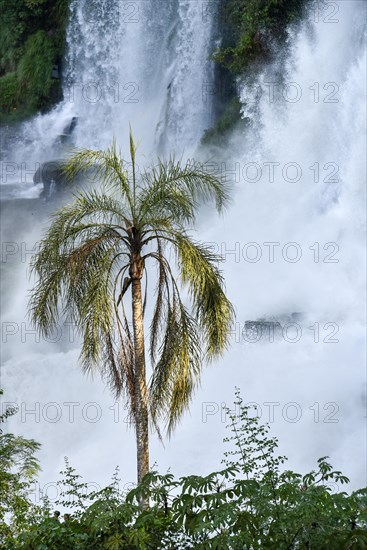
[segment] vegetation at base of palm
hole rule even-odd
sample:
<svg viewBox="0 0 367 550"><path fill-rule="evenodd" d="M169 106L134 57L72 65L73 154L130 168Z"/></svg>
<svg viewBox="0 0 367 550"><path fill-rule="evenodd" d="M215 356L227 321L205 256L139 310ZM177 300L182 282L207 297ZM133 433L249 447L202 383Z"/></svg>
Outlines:
<svg viewBox="0 0 367 550"><path fill-rule="evenodd" d="M64 51L66 28L68 17L69 0L0 0L0 122L10 122L23 119L34 114L40 110L45 110L61 99L61 91L60 80L52 77L54 64L60 66Z"/></svg>
<svg viewBox="0 0 367 550"><path fill-rule="evenodd" d="M28 493L34 480L40 469L38 461L34 456L40 445L33 440L26 439L20 436L15 436L10 433L5 433L0 427L0 548L10 548L10 543L15 535L25 529L30 515L35 519L39 519L37 512L33 509L29 499ZM5 424L8 418L14 415L18 411L13 407L7 407L0 415L0 425ZM5 521L10 515L10 522ZM4 546L6 540L9 546ZM4 392L0 390L0 397Z"/></svg>
<svg viewBox="0 0 367 550"><path fill-rule="evenodd" d="M124 396L129 405L130 417L136 431L139 483L149 469L148 424L157 429L163 422L170 436L187 407L200 380L202 365L220 356L228 346L234 310L224 292L224 282L217 263L222 259L213 253L210 247L194 240L190 234L201 204L213 201L218 211L222 211L228 201L228 190L222 182L195 164L183 166L173 160L166 162L158 161L158 165L138 175L136 148L130 132L131 175L115 143L106 151L77 150L65 165L65 172L72 181L78 173L94 169L102 189L77 193L74 202L65 206L56 214L38 252L32 260L32 268L38 278L30 303L31 318L39 331L46 335L52 331L59 315L64 315L77 326L83 340L81 359L83 370L87 372L98 370L107 378L116 397ZM156 266L156 282L154 306L149 329L151 378L148 386L146 373L145 326L145 308L151 297L148 292L148 263ZM185 300L180 292L185 288ZM131 289L131 301L126 300Z"/></svg>
<svg viewBox="0 0 367 550"><path fill-rule="evenodd" d="M67 462L60 486L59 499L55 504L56 508L71 509L61 522L48 507L39 520L29 518L30 522L13 540L11 548L29 550L43 549L84 550L102 549L111 550L183 550L187 549L218 550L268 549L281 550L323 548L338 550L365 549L367 544L367 489L358 490L349 495L344 492L332 492L331 488L348 483L348 479L330 465L325 456L317 461L317 469L303 476L284 468L286 458L277 455L278 439L269 436L269 426L262 424L253 409L246 405L237 389L234 412L226 411L231 434L226 440L230 447L224 458L222 469L205 476L192 475L177 479L170 473L163 475L151 471L138 486L124 495L119 489L118 472L114 475L111 485L98 492L88 492L88 487ZM142 498L149 498L152 506L143 512L139 504Z"/></svg>

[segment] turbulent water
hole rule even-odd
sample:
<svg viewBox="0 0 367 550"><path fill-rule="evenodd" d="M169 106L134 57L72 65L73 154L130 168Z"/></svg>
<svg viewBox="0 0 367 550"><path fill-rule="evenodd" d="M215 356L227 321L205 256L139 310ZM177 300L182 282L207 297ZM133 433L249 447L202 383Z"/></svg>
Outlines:
<svg viewBox="0 0 367 550"><path fill-rule="evenodd" d="M201 239L213 243L213 248L223 254L227 291L236 307L237 317L230 351L218 364L206 370L190 412L165 448L153 440L152 455L162 471L170 466L175 473L206 472L219 466L218 453L226 420L220 412L221 403L231 405L235 385L240 387L247 402L257 403L263 419L272 423L281 443L281 451L290 456L290 467L300 470L313 467L317 457L329 454L336 466L352 478L353 486L365 485L365 451L364 278L365 79L365 2L340 0L324 8L318 2L300 28L291 32L286 52L280 52L277 61L249 81L239 81L245 128L234 133L226 150L204 152L213 170L234 184L233 203L227 215L217 220L209 212L198 228ZM56 490L54 484L66 454L90 483L106 483L116 464L121 466L123 485L135 480L134 435L125 427L123 407L114 403L98 377L93 381L84 378L77 368L78 342L64 327L52 342L38 341L26 318L27 290L31 285L26 274L30 253L53 206L33 198L42 190L32 185L32 171L39 162L59 157L66 151L59 137L74 116L79 118L70 143L77 146L106 147L114 134L125 146L129 123L141 145L141 163L156 152L193 155L203 133L212 123L213 65L208 59L214 43L215 2L145 0L138 2L108 0L88 2L72 2L64 76L64 101L50 113L27 122L4 146L8 167L3 192L2 212L3 266L2 381L8 400L19 402L20 414L12 422L12 428L43 443L41 459L44 469L40 482L52 499ZM35 487L35 499L39 498L39 487Z"/></svg>
<svg viewBox="0 0 367 550"><path fill-rule="evenodd" d="M60 137L74 116L78 118L78 123L74 132L72 146L103 148L109 145L114 135L122 145L126 143L130 124L137 139L143 141L142 148L147 154L157 150L163 153L174 149L178 154L195 149L205 129L211 125L211 102L201 98L203 86L213 87L213 63L208 59L212 46L212 25L217 1L210 2L210 9L200 2L188 0L144 0L133 2L123 0L71 0L70 23L67 35L68 49L63 72L64 82L63 87L64 101L46 116L40 116L23 126L16 151L9 151L8 156L16 162L27 162L30 168L43 161L60 157L66 150L60 144Z"/></svg>

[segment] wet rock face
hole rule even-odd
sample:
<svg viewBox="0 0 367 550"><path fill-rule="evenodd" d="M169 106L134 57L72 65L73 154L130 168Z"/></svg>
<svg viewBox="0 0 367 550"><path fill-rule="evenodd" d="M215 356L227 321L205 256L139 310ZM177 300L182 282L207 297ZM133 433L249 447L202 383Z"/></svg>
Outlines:
<svg viewBox="0 0 367 550"><path fill-rule="evenodd" d="M93 185L97 181L96 176L97 175L96 170L92 167L84 172L79 174L71 180L68 179L64 171L65 165L65 160L61 159L51 160L40 165L33 177L34 184L43 184L43 190L40 197L47 200L55 195L59 195L69 189L71 190L79 185Z"/></svg>
<svg viewBox="0 0 367 550"><path fill-rule="evenodd" d="M277 317L265 317L258 319L245 321L242 331L242 340L249 343L252 343L260 341L274 342L276 340L285 339L289 342L296 341L287 336L288 329L295 331L302 331L302 327L307 316L302 312L294 312L289 314L281 314Z"/></svg>
<svg viewBox="0 0 367 550"><path fill-rule="evenodd" d="M72 147L74 143L73 140L73 133L78 121L78 117L74 116L68 123L64 128L62 133L56 138L54 143L54 147L58 147L61 153L61 154L67 150L65 149Z"/></svg>
<svg viewBox="0 0 367 550"><path fill-rule="evenodd" d="M42 196L45 198L49 198L53 192L58 192L65 188L67 184L67 179L63 169L63 160L54 160L41 164L34 175L33 180L34 184L43 183L43 187Z"/></svg>
<svg viewBox="0 0 367 550"><path fill-rule="evenodd" d="M53 194L62 191L66 186L68 182L63 169L63 161L59 159L44 162L40 167L39 167L34 175L33 180L34 184L38 184L42 183L44 187L41 196L44 198L49 198ZM74 116L68 123L63 130L63 133L59 135L54 145L55 146L59 145L60 155L65 154L65 146L70 146L71 144L72 134L78 122L78 118Z"/></svg>

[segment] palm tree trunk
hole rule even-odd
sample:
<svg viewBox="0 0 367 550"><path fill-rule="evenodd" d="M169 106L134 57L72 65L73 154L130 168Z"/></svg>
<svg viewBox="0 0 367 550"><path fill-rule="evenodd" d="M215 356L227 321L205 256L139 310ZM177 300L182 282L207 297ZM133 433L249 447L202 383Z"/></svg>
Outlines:
<svg viewBox="0 0 367 550"><path fill-rule="evenodd" d="M133 320L134 343L135 359L135 382L136 423L137 461L137 472L138 484L142 481L143 477L149 472L149 452L148 429L148 411L147 394L146 375L145 356L144 333L143 310L141 286L141 278L132 278L132 298Z"/></svg>

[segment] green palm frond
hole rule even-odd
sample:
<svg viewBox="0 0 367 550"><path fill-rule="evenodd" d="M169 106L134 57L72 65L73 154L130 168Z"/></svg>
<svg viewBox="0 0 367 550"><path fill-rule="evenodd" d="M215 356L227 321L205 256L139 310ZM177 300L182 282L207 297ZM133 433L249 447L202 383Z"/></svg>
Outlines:
<svg viewBox="0 0 367 550"><path fill-rule="evenodd" d="M187 285L192 299L196 319L203 332L204 339L206 344L206 356L211 359L221 354L227 348L234 315L233 307L223 291L223 278L217 266L221 258L213 253L208 246L193 241L184 233L175 233L175 248L177 255L178 267L180 271L182 282Z"/></svg>
<svg viewBox="0 0 367 550"><path fill-rule="evenodd" d="M112 196L94 191L82 193L75 195L75 200L72 204L64 206L55 216L60 224L64 224L65 228L71 227L72 229L78 223L85 219L89 220L92 225L96 225L100 222L110 226L118 225L119 228L123 229L127 221L130 220L130 214L126 205L123 197L118 200Z"/></svg>
<svg viewBox="0 0 367 550"><path fill-rule="evenodd" d="M209 247L191 240L185 232L167 231L163 237L157 237L157 252L149 255L158 262L159 275L156 294L156 302L151 327L151 360L154 368L150 386L151 409L153 417L162 417L166 424L170 435L183 413L188 407L200 379L201 367L204 359L210 360L223 353L227 346L232 325L234 312L232 307L223 290L223 279L217 267L220 258L211 252ZM189 314L181 299L175 275L162 250L161 240L166 240L176 250L178 269L183 284L187 285L192 302L193 316ZM157 354L158 341L160 341L159 353Z"/></svg>
<svg viewBox="0 0 367 550"><path fill-rule="evenodd" d="M183 413L188 407L195 389L199 382L202 362L202 354L196 321L188 312L177 296L172 305L168 306L166 322L166 329L160 350L160 358L155 366L150 387L152 417L161 417L167 426L168 435L171 435Z"/></svg>
<svg viewBox="0 0 367 550"><path fill-rule="evenodd" d="M46 335L53 329L57 321L60 299L64 302L64 311L73 313L74 305L77 311L84 296L85 290L91 279L100 268L102 264L102 260L107 253L112 257L113 253L125 254L123 237L108 223L78 223L82 217L81 211L81 202L78 198L74 203L75 209L71 205L64 208L55 216L54 221L40 247L40 252L33 258L30 269L38 275L38 282L35 287L30 304L31 318L36 325Z"/></svg>
<svg viewBox="0 0 367 550"><path fill-rule="evenodd" d="M139 216L143 218L150 214L160 217L167 217L177 223L185 223L194 221L199 204L214 200L217 210L221 211L229 202L229 195L227 187L213 176L203 170L198 163L184 167L172 159L166 163L159 160L158 166L143 174L144 185L141 190L138 201L138 208Z"/></svg>
<svg viewBox="0 0 367 550"><path fill-rule="evenodd" d="M80 174L91 174L93 181L97 181L107 188L112 187L117 187L126 198L131 209L133 205L132 200L133 200L129 180L127 167L125 168L126 163L117 149L115 139L106 151L79 149L74 150L68 160L64 163L63 168L68 180L72 181Z"/></svg>
<svg viewBox="0 0 367 550"><path fill-rule="evenodd" d="M167 300L169 304L170 294L170 283L165 264L165 260L163 253L161 240L158 237L157 242L157 254L152 253L152 257L157 260L159 273L156 291L156 300L150 328L150 355L152 364L154 365L156 357L156 353L159 339L163 329L164 310Z"/></svg>

